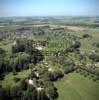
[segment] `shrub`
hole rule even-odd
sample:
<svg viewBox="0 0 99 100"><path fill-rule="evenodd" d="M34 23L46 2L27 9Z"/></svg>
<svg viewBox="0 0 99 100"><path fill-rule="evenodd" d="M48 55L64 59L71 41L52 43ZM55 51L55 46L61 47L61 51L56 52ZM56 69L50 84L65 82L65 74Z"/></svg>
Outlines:
<svg viewBox="0 0 99 100"><path fill-rule="evenodd" d="M96 62L98 62L99 60L99 55L95 54L91 54L90 56L89 54L89 58Z"/></svg>
<svg viewBox="0 0 99 100"><path fill-rule="evenodd" d="M92 37L88 34L85 34L81 37L83 38L87 38Z"/></svg>
<svg viewBox="0 0 99 100"><path fill-rule="evenodd" d="M65 75L61 72L63 71L58 70L57 71L51 72L49 72L49 77L51 81L54 81L63 77Z"/></svg>
<svg viewBox="0 0 99 100"><path fill-rule="evenodd" d="M16 82L20 81L20 78L16 77L15 76L13 80Z"/></svg>
<svg viewBox="0 0 99 100"><path fill-rule="evenodd" d="M20 84L20 88L25 91L26 89L27 91L27 86L28 88L26 80L24 79L22 80L21 80Z"/></svg>
<svg viewBox="0 0 99 100"><path fill-rule="evenodd" d="M46 92L47 96L53 100L54 99L58 98L58 94L57 90L54 86L50 86L46 88Z"/></svg>
<svg viewBox="0 0 99 100"><path fill-rule="evenodd" d="M64 66L64 71L66 74L74 71L75 70L74 66L66 66L65 68Z"/></svg>

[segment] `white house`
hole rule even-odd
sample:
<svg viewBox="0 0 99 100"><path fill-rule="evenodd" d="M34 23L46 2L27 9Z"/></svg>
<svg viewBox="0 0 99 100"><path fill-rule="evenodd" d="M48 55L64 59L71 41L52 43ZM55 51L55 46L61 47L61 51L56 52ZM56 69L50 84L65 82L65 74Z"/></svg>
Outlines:
<svg viewBox="0 0 99 100"><path fill-rule="evenodd" d="M55 71L51 68L49 68L48 70L49 72L53 72Z"/></svg>
<svg viewBox="0 0 99 100"><path fill-rule="evenodd" d="M34 84L33 80L29 79L28 83L31 85L35 85Z"/></svg>
<svg viewBox="0 0 99 100"><path fill-rule="evenodd" d="M42 91L42 89L44 88L40 87L35 88L38 90L36 91Z"/></svg>
<svg viewBox="0 0 99 100"><path fill-rule="evenodd" d="M40 50L44 49L40 46L38 47L35 48L39 50Z"/></svg>

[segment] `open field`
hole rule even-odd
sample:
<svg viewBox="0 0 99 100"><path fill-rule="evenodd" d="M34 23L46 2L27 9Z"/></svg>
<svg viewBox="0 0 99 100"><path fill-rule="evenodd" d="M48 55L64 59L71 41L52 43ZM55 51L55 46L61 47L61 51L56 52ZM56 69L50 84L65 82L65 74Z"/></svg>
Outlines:
<svg viewBox="0 0 99 100"><path fill-rule="evenodd" d="M64 79L60 80L55 83L58 88L59 96L58 100L99 100L99 81L95 82L89 79L84 77L79 74L74 72L75 73L73 73L66 75L65 75Z"/></svg>

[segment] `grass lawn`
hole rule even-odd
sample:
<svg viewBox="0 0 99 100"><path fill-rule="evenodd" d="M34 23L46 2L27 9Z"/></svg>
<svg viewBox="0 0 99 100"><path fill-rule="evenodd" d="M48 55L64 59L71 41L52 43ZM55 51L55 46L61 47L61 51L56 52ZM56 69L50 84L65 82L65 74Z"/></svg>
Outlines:
<svg viewBox="0 0 99 100"><path fill-rule="evenodd" d="M24 70L22 71L17 73L17 75L13 75L13 73L11 72L6 75L4 79L5 80L0 81L0 83L2 86L2 87L6 88L10 88L18 84L19 82L16 83L14 80L15 77L20 78L20 79L27 78L31 71L32 70Z"/></svg>
<svg viewBox="0 0 99 100"><path fill-rule="evenodd" d="M11 43L4 44L2 41L0 44L0 48L1 48L9 52L11 51L11 48L13 44Z"/></svg>
<svg viewBox="0 0 99 100"><path fill-rule="evenodd" d="M84 77L79 74L74 72L75 73L73 73L66 75L65 75L64 79L60 80L55 83L57 88L58 88L59 96L58 100L99 100L99 81L97 81L95 82L90 79Z"/></svg>

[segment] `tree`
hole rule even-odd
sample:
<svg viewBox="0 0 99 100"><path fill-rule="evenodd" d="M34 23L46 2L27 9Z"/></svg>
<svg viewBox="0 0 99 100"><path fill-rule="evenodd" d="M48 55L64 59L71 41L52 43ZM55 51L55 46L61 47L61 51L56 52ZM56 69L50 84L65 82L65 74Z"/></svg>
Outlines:
<svg viewBox="0 0 99 100"><path fill-rule="evenodd" d="M47 96L51 99L54 99L58 97L58 93L56 88L54 86L50 86L46 88L46 92Z"/></svg>
<svg viewBox="0 0 99 100"><path fill-rule="evenodd" d="M7 96L6 95L6 90L2 88L0 88L0 100L6 100Z"/></svg>
<svg viewBox="0 0 99 100"><path fill-rule="evenodd" d="M54 81L63 77L65 75L61 72L63 71L57 70L56 71L50 72L49 73L49 77L51 81Z"/></svg>
<svg viewBox="0 0 99 100"><path fill-rule="evenodd" d="M30 61L30 57L29 54L24 53L26 52L21 52L19 53L13 54L12 57L11 56L9 63L10 61L10 66L12 66L13 71L20 71L24 69L28 69L30 67L28 65Z"/></svg>
<svg viewBox="0 0 99 100"><path fill-rule="evenodd" d="M9 90L2 88L0 88L0 100L6 100L8 97L8 100L12 100L10 98L10 95Z"/></svg>
<svg viewBox="0 0 99 100"><path fill-rule="evenodd" d="M6 53L6 51L4 49L0 48L0 55L2 55Z"/></svg>
<svg viewBox="0 0 99 100"><path fill-rule="evenodd" d="M5 60L3 59L5 58L0 58L0 74L1 74L7 71L7 65Z"/></svg>
<svg viewBox="0 0 99 100"><path fill-rule="evenodd" d="M37 100L48 100L48 99L46 95L46 93L44 89L43 89L37 92Z"/></svg>
<svg viewBox="0 0 99 100"><path fill-rule="evenodd" d="M23 97L23 100L37 100L37 91L33 86L29 85L28 84L28 88Z"/></svg>
<svg viewBox="0 0 99 100"><path fill-rule="evenodd" d="M98 62L99 60L99 55L97 54L91 53L93 54L89 55L89 58L96 62Z"/></svg>
<svg viewBox="0 0 99 100"><path fill-rule="evenodd" d="M75 70L74 66L70 65L72 66L68 66L64 67L64 71L66 74L74 71Z"/></svg>
<svg viewBox="0 0 99 100"><path fill-rule="evenodd" d="M44 59L44 55L43 55L42 51L40 51L36 49L35 49L31 51L30 56L31 54L30 59L31 57L31 62L35 64L38 63L38 62L43 60Z"/></svg>
<svg viewBox="0 0 99 100"><path fill-rule="evenodd" d="M81 44L79 41L76 41L75 44L74 44L70 47L76 49L79 48L80 48Z"/></svg>
<svg viewBox="0 0 99 100"><path fill-rule="evenodd" d="M14 87L10 89L10 93L12 100L21 100L21 99L23 95L22 89L18 86Z"/></svg>
<svg viewBox="0 0 99 100"><path fill-rule="evenodd" d="M88 34L83 34L82 38L87 38L92 37Z"/></svg>
<svg viewBox="0 0 99 100"><path fill-rule="evenodd" d="M93 43L93 46L97 46L95 47L99 48L99 43Z"/></svg>
<svg viewBox="0 0 99 100"><path fill-rule="evenodd" d="M27 83L25 79L24 79L22 80L21 80L20 84L20 88L24 91L28 90L27 89Z"/></svg>

